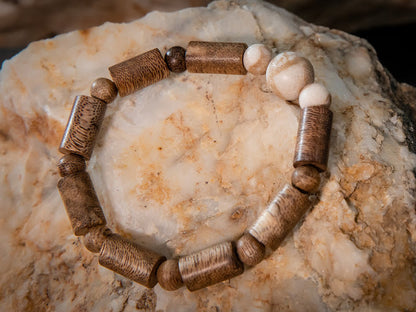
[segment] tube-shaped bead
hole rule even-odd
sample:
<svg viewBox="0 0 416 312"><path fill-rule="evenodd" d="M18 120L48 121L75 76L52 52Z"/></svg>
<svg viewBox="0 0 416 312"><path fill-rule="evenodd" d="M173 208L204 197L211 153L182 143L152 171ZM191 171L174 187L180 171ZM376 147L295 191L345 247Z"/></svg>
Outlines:
<svg viewBox="0 0 416 312"><path fill-rule="evenodd" d="M69 120L59 148L60 152L65 154L72 153L83 156L87 160L91 157L97 136L104 117L107 106L105 102L90 96L77 96L75 99Z"/></svg>
<svg viewBox="0 0 416 312"><path fill-rule="evenodd" d="M157 48L151 50L115 65L108 67L113 80L117 87L120 96L125 96L157 82L169 76L169 69L160 52Z"/></svg>
<svg viewBox="0 0 416 312"><path fill-rule="evenodd" d="M212 42L190 41L186 51L186 67L189 72L198 73L230 74L245 75L247 72L243 64L244 53L247 48L246 43L220 42Z"/></svg>
<svg viewBox="0 0 416 312"><path fill-rule="evenodd" d="M302 108L300 121L298 129L297 140L295 151L294 162L293 164L295 168L305 165L311 165L316 167L320 171L326 171L327 166L329 147L330 135L332 124L332 113L326 105L322 105L318 106L313 106Z"/></svg>
<svg viewBox="0 0 416 312"><path fill-rule="evenodd" d="M179 269L183 282L190 291L194 291L220 282L242 274L244 270L243 264L237 257L234 247L231 242L226 242L208 248L196 253L183 257L179 259Z"/></svg>
<svg viewBox="0 0 416 312"><path fill-rule="evenodd" d="M97 226L106 224L106 220L88 173L84 171L82 171L68 175L60 179L58 183L58 188L66 209L69 218L75 235L78 236L86 234L90 228Z"/></svg>
<svg viewBox="0 0 416 312"><path fill-rule="evenodd" d="M99 263L103 266L140 284L149 288L154 287L157 283L157 270L161 263L166 260L166 258L156 253L146 249L116 234L111 235L106 237L101 248L99 258Z"/></svg>
<svg viewBox="0 0 416 312"><path fill-rule="evenodd" d="M287 184L276 197L268 207L260 216L252 227L250 228L249 233L260 242L271 249L275 250L298 222L309 207L309 195L301 192L292 185Z"/></svg>

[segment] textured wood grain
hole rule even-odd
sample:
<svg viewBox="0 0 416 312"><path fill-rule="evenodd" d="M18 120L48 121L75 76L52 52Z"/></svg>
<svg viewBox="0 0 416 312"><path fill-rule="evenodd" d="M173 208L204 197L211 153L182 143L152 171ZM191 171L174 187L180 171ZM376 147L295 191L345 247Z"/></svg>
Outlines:
<svg viewBox="0 0 416 312"><path fill-rule="evenodd" d="M157 271L157 278L160 286L166 290L172 291L178 289L183 286L183 282L180 273L177 259L169 259L161 264Z"/></svg>
<svg viewBox="0 0 416 312"><path fill-rule="evenodd" d="M165 55L165 61L169 69L173 72L177 73L184 72L186 69L186 63L185 58L186 50L182 47L178 46L174 46L167 51Z"/></svg>
<svg viewBox="0 0 416 312"><path fill-rule="evenodd" d="M247 72L243 64L243 59L244 53L248 46L244 43L218 42L213 42L191 41L187 47L186 58L186 67L189 72L198 73L230 74L245 75Z"/></svg>
<svg viewBox="0 0 416 312"><path fill-rule="evenodd" d="M107 104L99 99L87 96L77 96L75 99L69 120L59 148L59 151L64 154L73 153L83 156L87 160L91 157L97 136L105 114Z"/></svg>
<svg viewBox="0 0 416 312"><path fill-rule="evenodd" d="M120 63L110 67L109 70L112 77L117 87L120 96L125 96L130 94L165 78L169 76L169 70L158 48L156 48Z"/></svg>
<svg viewBox="0 0 416 312"><path fill-rule="evenodd" d="M265 246L261 243L249 233L246 233L237 241L236 246L237 253L240 260L247 265L252 266L257 264L262 261L265 255Z"/></svg>
<svg viewBox="0 0 416 312"><path fill-rule="evenodd" d="M293 171L292 178L292 183L294 186L302 191L309 193L315 193L319 189L320 183L320 174L317 168L312 166L299 166Z"/></svg>
<svg viewBox="0 0 416 312"><path fill-rule="evenodd" d="M105 226L98 226L88 230L88 234L87 232L82 238L83 243L86 248L90 251L94 253L99 253L104 242L106 238L112 234L111 230Z"/></svg>
<svg viewBox="0 0 416 312"><path fill-rule="evenodd" d="M182 279L187 288L191 291L195 291L202 288L209 286L242 274L244 270L244 265L239 260L231 242L226 242L208 248L196 253L183 257L179 259L179 268Z"/></svg>
<svg viewBox="0 0 416 312"><path fill-rule="evenodd" d="M68 154L66 155L65 155L59 160L58 165L58 170L61 177L62 177L81 171L85 171L86 167L85 161L83 157L75 154Z"/></svg>
<svg viewBox="0 0 416 312"><path fill-rule="evenodd" d="M112 102L116 97L118 92L116 85L110 80L106 78L98 78L93 82L91 86L90 91L91 96L101 100L107 103L108 104Z"/></svg>
<svg viewBox="0 0 416 312"><path fill-rule="evenodd" d="M140 284L149 288L154 287L157 283L157 270L159 266L166 258L156 253L146 249L116 234L112 234L105 239L100 252L99 259L99 263L103 266Z"/></svg>
<svg viewBox="0 0 416 312"><path fill-rule="evenodd" d="M294 160L294 168L305 165L313 165L321 171L325 171L327 167L328 156L329 148L330 134L332 126L332 120L333 114L325 104L320 106L314 106L303 108L301 112L301 116L298 131Z"/></svg>
<svg viewBox="0 0 416 312"><path fill-rule="evenodd" d="M79 236L84 235L93 227L106 224L106 220L97 197L92 183L88 173L84 171L65 176L58 181L58 188L63 201L75 235Z"/></svg>
<svg viewBox="0 0 416 312"><path fill-rule="evenodd" d="M309 197L308 194L303 193L291 185L287 184L280 192L268 207L260 216L255 223L249 230L250 234L266 246L274 250L277 248L288 234L299 221L310 205Z"/></svg>

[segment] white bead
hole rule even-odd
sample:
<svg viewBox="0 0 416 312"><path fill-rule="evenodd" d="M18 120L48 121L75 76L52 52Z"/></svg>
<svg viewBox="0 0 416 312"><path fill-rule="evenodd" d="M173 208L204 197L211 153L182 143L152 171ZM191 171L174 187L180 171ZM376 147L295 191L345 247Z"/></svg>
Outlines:
<svg viewBox="0 0 416 312"><path fill-rule="evenodd" d="M300 92L307 84L313 83L314 79L314 72L312 64L305 58L298 56L293 52L282 52L272 59L267 68L266 75L266 79L269 86L276 95L286 100L291 101L297 100Z"/></svg>
<svg viewBox="0 0 416 312"><path fill-rule="evenodd" d="M313 83L304 87L300 93L299 98L299 104L301 108L312 106L326 105L330 105L331 100L331 96L326 87L321 84L317 83Z"/></svg>
<svg viewBox="0 0 416 312"><path fill-rule="evenodd" d="M267 67L272 57L272 52L263 44L253 44L247 48L244 54L243 59L243 63L246 70L250 73L254 75L263 75L266 73Z"/></svg>

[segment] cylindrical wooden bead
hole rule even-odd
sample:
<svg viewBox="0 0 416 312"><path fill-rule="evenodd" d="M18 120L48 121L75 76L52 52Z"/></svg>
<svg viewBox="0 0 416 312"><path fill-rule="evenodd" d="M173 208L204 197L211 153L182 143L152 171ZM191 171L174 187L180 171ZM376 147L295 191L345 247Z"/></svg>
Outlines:
<svg viewBox="0 0 416 312"><path fill-rule="evenodd" d="M91 96L92 96L101 100L107 103L108 104L112 102L116 97L118 92L116 85L111 80L104 78L98 78L93 82L91 86L90 91Z"/></svg>
<svg viewBox="0 0 416 312"><path fill-rule="evenodd" d="M59 151L64 154L73 153L83 156L87 161L91 156L98 133L106 111L106 103L93 97L85 96L76 96L73 107L68 122L67 126L60 145Z"/></svg>
<svg viewBox="0 0 416 312"><path fill-rule="evenodd" d="M186 63L185 58L186 50L182 47L178 46L174 46L167 51L165 55L165 61L169 69L173 72L177 73L184 72L186 69Z"/></svg>
<svg viewBox="0 0 416 312"><path fill-rule="evenodd" d="M59 161L58 166L58 170L61 177L62 177L81 171L85 171L86 167L85 161L83 157L75 154L67 154L62 157Z"/></svg>
<svg viewBox="0 0 416 312"><path fill-rule="evenodd" d="M111 230L105 226L98 226L93 228L89 229L88 234L87 232L83 238L82 238L84 246L90 251L94 253L99 253L106 237L107 237L112 234Z"/></svg>
<svg viewBox="0 0 416 312"><path fill-rule="evenodd" d="M265 246L261 243L258 240L248 233L246 233L236 242L236 248L239 259L244 263L250 266L253 266L257 264L262 261L265 255Z"/></svg>
<svg viewBox="0 0 416 312"><path fill-rule="evenodd" d="M299 166L293 171L292 178L292 184L299 189L305 192L312 193L316 192L319 188L320 184L320 174L317 168L310 166Z"/></svg>
<svg viewBox="0 0 416 312"><path fill-rule="evenodd" d="M99 259L99 263L103 266L140 284L149 288L154 287L157 283L157 270L159 266L166 258L154 252L148 250L116 234L112 234L105 239L100 252Z"/></svg>
<svg viewBox="0 0 416 312"><path fill-rule="evenodd" d="M176 259L169 259L161 264L157 271L157 278L160 286L166 290L172 291L178 289L183 286L182 278L179 271L178 260Z"/></svg>
<svg viewBox="0 0 416 312"><path fill-rule="evenodd" d="M194 291L209 286L242 274L244 270L244 265L239 260L231 242L226 242L211 247L185 257L179 259L179 268L182 279L187 288L191 291Z"/></svg>
<svg viewBox="0 0 416 312"><path fill-rule="evenodd" d="M213 42L191 41L187 47L186 56L186 67L189 72L198 73L230 74L245 75L247 72L243 64L244 53L248 46L244 43L218 42Z"/></svg>
<svg viewBox="0 0 416 312"><path fill-rule="evenodd" d="M297 138L294 160L294 168L305 165L313 165L321 171L325 171L327 167L330 135L332 124L332 113L326 105L319 106L314 106L306 107L302 109Z"/></svg>
<svg viewBox="0 0 416 312"><path fill-rule="evenodd" d="M112 66L109 69L111 75L117 87L120 96L125 96L168 77L169 73L169 70L159 50L157 48Z"/></svg>
<svg viewBox="0 0 416 312"><path fill-rule="evenodd" d="M308 208L310 204L309 195L301 192L291 185L287 184L276 197L264 212L260 216L252 227L250 228L249 233L260 242L266 246L274 250L276 249L301 218Z"/></svg>
<svg viewBox="0 0 416 312"><path fill-rule="evenodd" d="M74 232L78 236L86 234L90 228L97 226L106 224L106 220L88 173L84 171L81 171L61 178L58 183L58 188L63 201Z"/></svg>

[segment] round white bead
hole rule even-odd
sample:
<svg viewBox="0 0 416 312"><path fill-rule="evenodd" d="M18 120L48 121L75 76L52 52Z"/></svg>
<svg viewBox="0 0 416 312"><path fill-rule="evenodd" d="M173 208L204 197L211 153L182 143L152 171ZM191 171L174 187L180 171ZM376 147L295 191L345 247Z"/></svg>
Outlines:
<svg viewBox="0 0 416 312"><path fill-rule="evenodd" d="M326 105L330 105L331 100L331 96L326 87L321 84L317 83L313 83L304 87L300 93L299 98L299 104L301 108L312 106Z"/></svg>
<svg viewBox="0 0 416 312"><path fill-rule="evenodd" d="M244 54L243 59L243 63L246 70L250 73L254 75L263 75L266 73L267 67L272 57L272 52L263 44L253 44L247 48Z"/></svg>
<svg viewBox="0 0 416 312"><path fill-rule="evenodd" d="M300 92L306 85L313 83L314 79L314 72L312 64L305 58L298 56L293 52L282 52L272 59L267 68L266 75L266 79L269 86L276 95L286 100L291 101L297 100Z"/></svg>

